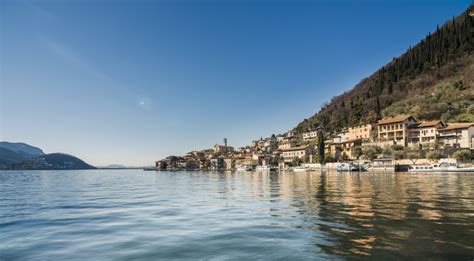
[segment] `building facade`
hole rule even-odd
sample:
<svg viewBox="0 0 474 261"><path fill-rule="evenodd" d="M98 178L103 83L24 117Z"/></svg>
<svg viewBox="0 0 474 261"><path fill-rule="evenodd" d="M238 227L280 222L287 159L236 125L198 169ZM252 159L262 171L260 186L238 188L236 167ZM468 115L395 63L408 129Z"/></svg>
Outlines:
<svg viewBox="0 0 474 261"><path fill-rule="evenodd" d="M367 124L365 124L348 128L348 138L349 140L362 139L365 141L371 141L373 140L372 135L375 129L376 125L371 123Z"/></svg>
<svg viewBox="0 0 474 261"><path fill-rule="evenodd" d="M305 159L308 156L312 154L312 146L306 145L308 146L304 146L296 147L284 150L281 151L281 155L283 158L285 162L289 162L293 161L294 158L297 157L301 159Z"/></svg>
<svg viewBox="0 0 474 261"><path fill-rule="evenodd" d="M474 149L474 123L455 123L451 124L448 124L448 126L440 129L438 129L438 139L446 145L465 149Z"/></svg>
<svg viewBox="0 0 474 261"><path fill-rule="evenodd" d="M313 130L303 133L302 135L303 141L307 141L312 140L316 138L317 138L318 134L318 130L316 129L317 130Z"/></svg>
<svg viewBox="0 0 474 261"><path fill-rule="evenodd" d="M433 121L427 121L413 126L409 128L408 139L408 145L426 145L434 143L438 140L438 129L446 127L446 124L442 121L437 120Z"/></svg>
<svg viewBox="0 0 474 261"><path fill-rule="evenodd" d="M399 116L397 117L380 120L377 127L378 133L378 143L381 145L395 145L408 146L408 134L411 127L415 125L415 121L413 117L409 116Z"/></svg>

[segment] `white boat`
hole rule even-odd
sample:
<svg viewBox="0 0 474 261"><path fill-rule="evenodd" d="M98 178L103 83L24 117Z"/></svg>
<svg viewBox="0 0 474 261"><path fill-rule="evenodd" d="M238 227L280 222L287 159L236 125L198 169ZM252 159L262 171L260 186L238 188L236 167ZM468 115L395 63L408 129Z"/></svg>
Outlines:
<svg viewBox="0 0 474 261"><path fill-rule="evenodd" d="M358 170L357 166L353 165L353 163L341 162L340 161L337 165L336 170L339 171L358 171Z"/></svg>
<svg viewBox="0 0 474 261"><path fill-rule="evenodd" d="M262 165L258 165L256 168L256 171L261 171L259 172L264 171L270 171L270 167L265 165L266 166Z"/></svg>
<svg viewBox="0 0 474 261"><path fill-rule="evenodd" d="M268 171L276 171L279 169L276 167L265 165L266 166L260 165L259 165L256 167L256 171L261 171L259 172Z"/></svg>
<svg viewBox="0 0 474 261"><path fill-rule="evenodd" d="M238 165L240 166L236 166L236 171L243 172L252 171L252 166L248 165Z"/></svg>
<svg viewBox="0 0 474 261"><path fill-rule="evenodd" d="M474 167L466 168L460 168L454 163L450 163L444 162L439 164L425 165L411 165L408 171L411 172L474 172Z"/></svg>
<svg viewBox="0 0 474 261"><path fill-rule="evenodd" d="M292 168L293 172L306 172L307 170L307 168L303 166L298 166L296 167L294 167L293 170Z"/></svg>

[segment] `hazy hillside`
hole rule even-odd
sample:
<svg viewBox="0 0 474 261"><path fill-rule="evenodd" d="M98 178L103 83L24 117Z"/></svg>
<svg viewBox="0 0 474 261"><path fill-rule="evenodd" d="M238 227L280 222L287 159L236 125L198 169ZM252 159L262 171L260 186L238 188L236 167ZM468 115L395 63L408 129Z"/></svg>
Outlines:
<svg viewBox="0 0 474 261"><path fill-rule="evenodd" d="M23 143L0 142L0 169L5 169L10 170L14 169L23 170L46 169L93 169L96 168L75 157L70 155L59 153L46 154L39 148Z"/></svg>
<svg viewBox="0 0 474 261"><path fill-rule="evenodd" d="M15 143L3 141L1 142L0 143L0 148L3 148L14 152L28 154L33 156L37 156L45 154L44 153L40 148L36 147L23 143Z"/></svg>
<svg viewBox="0 0 474 261"><path fill-rule="evenodd" d="M0 147L0 169L4 169L8 168L12 164L20 162L24 160L32 158L33 156L23 153L13 151Z"/></svg>
<svg viewBox="0 0 474 261"><path fill-rule="evenodd" d="M410 47L405 54L393 60L369 77L363 80L350 91L335 97L328 103L324 105L318 113L297 125L296 130L300 132L318 126L322 126L329 131L338 130L346 126L375 121L385 116L390 116L402 113L409 113L421 120L435 119L440 118L448 122L474 122L474 17L470 16L469 12L474 11L474 7L472 4L466 11L454 19L446 22L442 27L438 27L434 33L429 35L414 47Z"/></svg>
<svg viewBox="0 0 474 261"><path fill-rule="evenodd" d="M94 169L96 168L79 159L73 156L65 154L59 153L52 153L43 155L27 160L12 165L10 169L21 170L29 170L33 169L38 170L49 170L72 169Z"/></svg>

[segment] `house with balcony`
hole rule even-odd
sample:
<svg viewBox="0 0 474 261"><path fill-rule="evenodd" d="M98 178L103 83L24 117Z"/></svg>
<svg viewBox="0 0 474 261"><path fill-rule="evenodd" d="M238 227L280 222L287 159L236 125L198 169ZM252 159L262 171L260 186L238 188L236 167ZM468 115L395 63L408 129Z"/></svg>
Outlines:
<svg viewBox="0 0 474 261"><path fill-rule="evenodd" d="M398 116L396 117L384 119L379 121L377 126L378 134L377 142L379 146L390 145L395 145L408 146L408 137L409 129L415 125L415 119L411 116Z"/></svg>
<svg viewBox="0 0 474 261"><path fill-rule="evenodd" d="M435 120L431 121L426 121L419 124L414 125L408 129L408 144L412 146L421 145L428 145L436 142L438 135L438 129L446 127L446 125L443 121L439 120Z"/></svg>
<svg viewBox="0 0 474 261"><path fill-rule="evenodd" d="M443 128L438 129L438 139L446 145L451 146L458 148L469 149L474 149L474 123L453 123Z"/></svg>

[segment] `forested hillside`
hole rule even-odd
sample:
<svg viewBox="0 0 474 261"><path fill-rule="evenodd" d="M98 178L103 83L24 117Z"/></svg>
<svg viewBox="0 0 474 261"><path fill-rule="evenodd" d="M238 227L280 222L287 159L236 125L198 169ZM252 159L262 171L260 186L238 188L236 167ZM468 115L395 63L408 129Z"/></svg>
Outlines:
<svg viewBox="0 0 474 261"><path fill-rule="evenodd" d="M448 122L459 122L474 121L474 54L474 18L470 12L474 12L474 5L471 5L464 13L440 26L414 47L410 47L406 53L394 59L369 77L363 80L350 91L335 97L328 103L324 105L318 113L300 123L295 129L300 132L316 127L321 126L330 131L340 130L345 127L375 121L383 117L399 114L412 114L420 120L442 119Z"/></svg>

